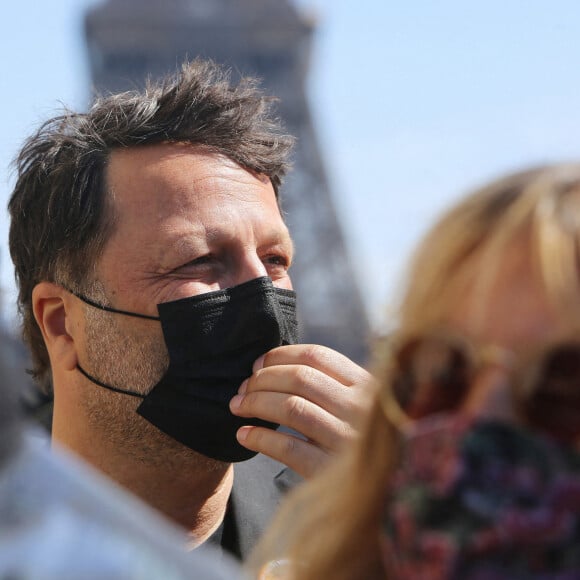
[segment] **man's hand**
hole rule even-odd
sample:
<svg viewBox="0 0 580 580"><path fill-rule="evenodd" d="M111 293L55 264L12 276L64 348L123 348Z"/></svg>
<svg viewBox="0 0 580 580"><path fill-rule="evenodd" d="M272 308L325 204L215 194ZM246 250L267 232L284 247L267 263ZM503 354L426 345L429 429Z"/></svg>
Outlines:
<svg viewBox="0 0 580 580"><path fill-rule="evenodd" d="M345 443L356 437L362 419L369 408L372 380L369 373L346 357L331 349L317 345L300 344L278 347L268 352L255 362L252 375L242 384L238 393L230 403L231 412L241 417L256 417L285 426L303 435L302 439L291 434L260 427L246 426L239 429L237 436L240 443L249 449L263 453L287 465L304 477L309 477L321 467L329 456L341 450Z"/></svg>

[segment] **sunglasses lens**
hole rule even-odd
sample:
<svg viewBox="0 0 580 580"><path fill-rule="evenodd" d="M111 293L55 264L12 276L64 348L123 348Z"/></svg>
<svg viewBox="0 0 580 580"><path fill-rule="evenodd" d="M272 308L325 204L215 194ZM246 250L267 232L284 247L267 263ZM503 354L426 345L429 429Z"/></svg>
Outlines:
<svg viewBox="0 0 580 580"><path fill-rule="evenodd" d="M392 389L394 397L401 409L412 419L417 419L434 413L455 410L461 403L469 385L469 362L465 353L458 346L439 338L419 338L406 342L397 352L395 358L397 367L393 377Z"/></svg>
<svg viewBox="0 0 580 580"><path fill-rule="evenodd" d="M552 350L545 357L536 377L536 383L533 387L528 404L528 415L530 423L549 433L558 439L566 441L576 440L580 435L580 344L566 344Z"/></svg>

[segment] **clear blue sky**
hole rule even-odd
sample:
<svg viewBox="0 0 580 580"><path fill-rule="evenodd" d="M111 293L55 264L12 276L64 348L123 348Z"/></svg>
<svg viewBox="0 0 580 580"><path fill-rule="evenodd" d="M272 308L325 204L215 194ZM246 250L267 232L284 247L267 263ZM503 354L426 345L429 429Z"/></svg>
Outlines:
<svg viewBox="0 0 580 580"><path fill-rule="evenodd" d="M310 80L310 97L328 172L356 271L373 320L378 318L393 294L404 263L413 245L437 213L467 189L503 172L539 162L580 158L580 3L576 0L487 0L483 2L411 0L296 0L299 5L317 14L318 22ZM0 31L2 58L0 125L0 199L4 208L13 181L6 168L25 136L61 105L85 107L89 80L81 24L82 11L99 0L11 1L4 2ZM13 296L12 268L6 247L7 229L6 211L0 211L0 285L6 292L5 309L11 319Z"/></svg>

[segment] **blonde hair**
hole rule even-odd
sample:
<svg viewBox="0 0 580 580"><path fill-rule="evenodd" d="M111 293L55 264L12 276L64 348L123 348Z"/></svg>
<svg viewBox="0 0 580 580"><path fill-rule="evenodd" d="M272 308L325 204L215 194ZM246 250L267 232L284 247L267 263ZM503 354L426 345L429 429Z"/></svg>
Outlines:
<svg viewBox="0 0 580 580"><path fill-rule="evenodd" d="M517 238L525 234L534 267L556 312L576 322L580 321L580 164L538 168L515 174L494 182L467 196L441 217L419 245L410 264L398 311L397 331L416 332L437 324L453 306L455 299L477 273L477 285L470 290L483 295L492 282L502 253ZM260 578L259 571L269 561L285 559L287 568L280 568L280 575L261 575L262 579L307 580L330 578L334 580L384 579L379 540L389 477L397 463L398 433L385 417L378 396L359 440L321 474L292 493L250 560L249 569L253 577ZM379 341L375 350L375 368L380 390L389 388L389 341Z"/></svg>

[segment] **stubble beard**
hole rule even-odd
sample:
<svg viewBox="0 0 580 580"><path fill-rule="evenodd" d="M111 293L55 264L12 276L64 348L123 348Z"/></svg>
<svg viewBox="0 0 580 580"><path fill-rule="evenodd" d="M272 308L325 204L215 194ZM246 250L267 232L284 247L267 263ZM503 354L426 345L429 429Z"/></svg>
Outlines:
<svg viewBox="0 0 580 580"><path fill-rule="evenodd" d="M120 322L117 318L125 316L98 310L89 306L86 311L87 372L100 381L113 387L136 392L145 395L158 383L168 367L169 360L159 323L154 321L130 320ZM136 410L142 399L128 395L117 393L91 383L83 402L91 429L100 434L117 450L118 454L155 468L161 468L165 471L183 474L192 469L198 472L223 470L228 464L208 457L192 450L163 432L138 414Z"/></svg>

